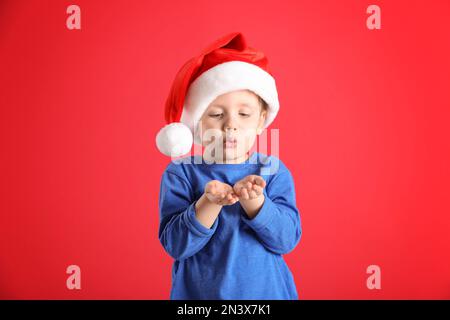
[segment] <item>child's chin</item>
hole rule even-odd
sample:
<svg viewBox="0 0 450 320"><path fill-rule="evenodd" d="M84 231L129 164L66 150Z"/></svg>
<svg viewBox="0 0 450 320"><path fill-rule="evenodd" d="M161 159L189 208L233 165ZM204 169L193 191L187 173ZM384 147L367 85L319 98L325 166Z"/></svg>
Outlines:
<svg viewBox="0 0 450 320"><path fill-rule="evenodd" d="M223 153L226 158L230 159L234 159L238 158L242 156L241 152L238 152L237 148L226 148L228 149L224 149Z"/></svg>

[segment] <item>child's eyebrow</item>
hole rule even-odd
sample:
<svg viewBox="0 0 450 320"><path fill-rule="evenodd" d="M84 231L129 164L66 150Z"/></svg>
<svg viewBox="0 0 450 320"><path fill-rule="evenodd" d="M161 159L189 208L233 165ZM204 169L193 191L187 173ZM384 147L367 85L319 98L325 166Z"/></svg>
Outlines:
<svg viewBox="0 0 450 320"><path fill-rule="evenodd" d="M253 106L253 104L251 104L244 102L238 103L238 106L241 107L245 107L252 108ZM219 104L214 104L209 107L225 108L227 108L223 105Z"/></svg>

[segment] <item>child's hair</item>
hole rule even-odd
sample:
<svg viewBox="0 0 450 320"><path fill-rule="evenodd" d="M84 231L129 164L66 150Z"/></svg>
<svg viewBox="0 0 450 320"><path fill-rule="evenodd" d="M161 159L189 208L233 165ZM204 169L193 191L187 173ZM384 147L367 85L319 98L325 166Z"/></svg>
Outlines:
<svg viewBox="0 0 450 320"><path fill-rule="evenodd" d="M261 113L266 112L267 112L268 108L268 106L267 102L258 95L258 99L261 106Z"/></svg>
<svg viewBox="0 0 450 320"><path fill-rule="evenodd" d="M256 95L258 98L259 105L261 106L260 111L261 114L268 111L268 103L257 94L251 90L248 89L246 90Z"/></svg>

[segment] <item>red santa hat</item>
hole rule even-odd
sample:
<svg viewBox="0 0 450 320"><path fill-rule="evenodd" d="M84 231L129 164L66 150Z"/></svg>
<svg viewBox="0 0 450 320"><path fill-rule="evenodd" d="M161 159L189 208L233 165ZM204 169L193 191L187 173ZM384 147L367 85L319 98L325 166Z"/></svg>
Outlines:
<svg viewBox="0 0 450 320"><path fill-rule="evenodd" d="M186 62L180 69L175 78L165 105L165 119L167 123L157 134L156 143L159 150L165 155L175 157L186 154L191 150L193 142L201 144L197 128L199 121L211 102L221 95L232 91L248 89L261 97L268 105L264 129L272 123L278 113L279 105L277 90L275 80L267 68L268 60L263 52L248 46L242 34L238 32L234 32L219 39L206 48L197 56Z"/></svg>

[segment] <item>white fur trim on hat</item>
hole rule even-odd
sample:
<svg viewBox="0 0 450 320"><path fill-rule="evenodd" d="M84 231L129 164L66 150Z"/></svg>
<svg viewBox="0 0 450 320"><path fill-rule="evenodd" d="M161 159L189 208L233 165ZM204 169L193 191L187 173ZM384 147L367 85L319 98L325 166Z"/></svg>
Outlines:
<svg viewBox="0 0 450 320"><path fill-rule="evenodd" d="M191 131L185 124L176 122L165 125L159 132L156 137L156 143L158 148L160 152L168 156L177 157L186 154L191 150L193 143L193 137Z"/></svg>
<svg viewBox="0 0 450 320"><path fill-rule="evenodd" d="M219 64L201 74L198 78L193 81L188 90L185 100L180 121L189 127L194 137L194 142L200 144L200 142L198 134L194 134L199 121L209 105L213 101L220 95L237 90L243 90L247 89L252 91L261 97L269 106L264 126L265 129L270 125L277 115L279 108L279 104L276 84L274 78L267 72L261 68L253 64L241 61L231 61Z"/></svg>

